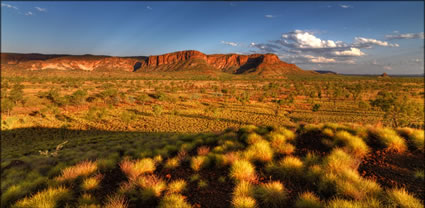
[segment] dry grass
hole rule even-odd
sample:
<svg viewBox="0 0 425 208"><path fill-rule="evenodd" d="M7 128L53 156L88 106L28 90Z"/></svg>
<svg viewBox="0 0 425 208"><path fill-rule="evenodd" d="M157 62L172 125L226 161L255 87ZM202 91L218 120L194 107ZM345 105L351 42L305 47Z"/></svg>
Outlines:
<svg viewBox="0 0 425 208"><path fill-rule="evenodd" d="M176 194L171 194L164 196L160 201L158 207L159 208L191 208L192 206L187 202L186 201L186 197L182 196L184 195Z"/></svg>
<svg viewBox="0 0 425 208"><path fill-rule="evenodd" d="M379 142L387 149L391 151L399 152L399 153L403 152L407 150L407 147L405 142L404 139L399 136L393 129L387 128L383 128L381 129L372 129L370 130L372 134L373 134L377 137Z"/></svg>
<svg viewBox="0 0 425 208"><path fill-rule="evenodd" d="M178 180L173 181L168 184L167 193L181 193L185 190L187 185L186 181L182 179L178 179Z"/></svg>
<svg viewBox="0 0 425 208"><path fill-rule="evenodd" d="M159 178L155 175L146 175L139 177L137 180L137 185L141 187L142 189L142 198L146 200L152 197L160 197L161 193L167 188L165 181L164 181L160 178Z"/></svg>
<svg viewBox="0 0 425 208"><path fill-rule="evenodd" d="M232 199L232 207L237 208L255 208L256 206L256 200L254 198L246 196L237 196Z"/></svg>
<svg viewBox="0 0 425 208"><path fill-rule="evenodd" d="M198 147L197 152L198 155L201 156L205 156L210 152L210 148L206 146L200 146L202 147Z"/></svg>
<svg viewBox="0 0 425 208"><path fill-rule="evenodd" d="M126 208L128 207L128 203L125 199L124 196L119 195L116 195L112 196L108 196L107 199L107 203L102 207L107 208Z"/></svg>
<svg viewBox="0 0 425 208"><path fill-rule="evenodd" d="M334 139L336 143L342 143L348 151L349 152L356 157L361 158L366 155L369 151L369 148L363 140L359 137L350 134L349 132L345 131L339 131L335 134Z"/></svg>
<svg viewBox="0 0 425 208"><path fill-rule="evenodd" d="M194 171L198 171L202 169L204 167L208 166L210 161L209 162L209 158L206 156L194 156L196 157L192 157L191 161L190 166Z"/></svg>
<svg viewBox="0 0 425 208"><path fill-rule="evenodd" d="M396 189L387 190L387 200L390 204L390 205L394 207L409 208L423 208L424 206L419 199L416 198L409 193L404 189L400 189L394 188Z"/></svg>
<svg viewBox="0 0 425 208"><path fill-rule="evenodd" d="M295 203L295 207L298 208L322 208L323 206L321 203L320 199L312 192L305 192L301 194L300 195L298 198Z"/></svg>
<svg viewBox="0 0 425 208"><path fill-rule="evenodd" d="M249 146L248 147L244 152L244 157L249 160L251 160L263 162L268 162L272 160L273 158L273 151L268 141L264 140L260 140L255 143Z"/></svg>
<svg viewBox="0 0 425 208"><path fill-rule="evenodd" d="M253 184L249 181L241 181L236 184L236 185L233 192L233 196L237 197L238 196L243 196L254 197L254 188L255 188Z"/></svg>
<svg viewBox="0 0 425 208"><path fill-rule="evenodd" d="M124 159L120 164L120 166L121 170L125 173L130 180L137 180L138 177L143 174L148 173L152 173L154 172L156 168L155 163L152 159L148 158L138 160L134 161L127 160L129 159Z"/></svg>
<svg viewBox="0 0 425 208"><path fill-rule="evenodd" d="M63 170L62 171L61 175L56 178L56 180L60 181L64 181L73 180L81 176L87 176L93 173L98 170L97 164L96 162L88 161L84 161L82 162L70 167L68 167Z"/></svg>
<svg viewBox="0 0 425 208"><path fill-rule="evenodd" d="M237 160L232 164L230 172L230 177L231 177L239 181L244 181L242 180L250 181L254 181L256 178L255 168L249 161L245 160Z"/></svg>
<svg viewBox="0 0 425 208"><path fill-rule="evenodd" d="M97 175L92 177L86 178L83 181L81 185L81 188L86 191L90 191L96 189L98 189L101 181L103 177L103 175L101 174L97 174Z"/></svg>
<svg viewBox="0 0 425 208"><path fill-rule="evenodd" d="M53 208L58 207L61 201L69 200L71 198L71 194L69 189L64 187L60 187L54 188L55 187L51 187L43 191L37 193L29 197L22 199L17 202L11 207L18 208Z"/></svg>
<svg viewBox="0 0 425 208"><path fill-rule="evenodd" d="M274 208L283 207L286 205L287 196L287 192L282 183L278 181L275 181L271 182L259 185L255 190L255 194L256 198L258 198L265 207L270 207Z"/></svg>

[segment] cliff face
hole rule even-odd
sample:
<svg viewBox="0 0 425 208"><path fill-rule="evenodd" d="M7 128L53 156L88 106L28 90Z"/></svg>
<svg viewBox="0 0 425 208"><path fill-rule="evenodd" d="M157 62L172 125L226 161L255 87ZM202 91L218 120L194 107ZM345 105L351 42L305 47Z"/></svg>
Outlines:
<svg viewBox="0 0 425 208"><path fill-rule="evenodd" d="M274 54L254 54L250 55L228 54L221 54L207 55L198 51L189 50L146 57L119 57L99 56L85 55L81 56L61 55L22 54L1 54L1 61L2 67L17 66L29 70L35 70L54 69L63 70L106 71L116 70L142 72L165 71L196 70L201 70L218 71L239 74L251 73L261 75L281 75L293 73L309 73L299 68L295 65L286 63L282 61Z"/></svg>

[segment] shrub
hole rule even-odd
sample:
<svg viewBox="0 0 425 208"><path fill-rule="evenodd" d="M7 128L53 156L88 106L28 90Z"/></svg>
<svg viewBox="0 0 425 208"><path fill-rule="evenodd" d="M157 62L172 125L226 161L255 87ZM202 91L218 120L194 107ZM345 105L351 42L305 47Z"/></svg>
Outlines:
<svg viewBox="0 0 425 208"><path fill-rule="evenodd" d="M248 147L246 151L244 153L245 158L249 160L251 160L263 162L268 162L272 160L273 158L273 151L270 146L269 142L268 142L265 140L261 140L249 146Z"/></svg>
<svg viewBox="0 0 425 208"><path fill-rule="evenodd" d="M202 169L204 167L208 166L210 161L208 157L206 156L194 156L196 157L192 157L190 166L194 171L198 171Z"/></svg>
<svg viewBox="0 0 425 208"><path fill-rule="evenodd" d="M407 148L404 140L399 136L397 134L394 130L388 128L385 128L381 129L377 129L371 132L377 137L379 142L386 148L389 150L399 152L404 152Z"/></svg>
<svg viewBox="0 0 425 208"><path fill-rule="evenodd" d="M314 193L310 192L303 192L298 198L295 203L295 207L298 208L319 208L323 207L320 200Z"/></svg>
<svg viewBox="0 0 425 208"><path fill-rule="evenodd" d="M335 134L334 139L336 143L342 143L348 150L351 153L355 156L360 158L366 155L369 151L369 149L365 142L359 137L351 135L351 134L346 131L339 131Z"/></svg>
<svg viewBox="0 0 425 208"><path fill-rule="evenodd" d="M159 208L191 208L192 206L188 203L186 202L185 197L179 194L171 194L164 196L160 201L158 207Z"/></svg>
<svg viewBox="0 0 425 208"><path fill-rule="evenodd" d="M40 192L39 192L34 195L25 198L20 200L15 204L11 207L17 208L40 207L47 208L51 208L58 207L60 203L64 201L69 200L72 198L70 191L70 190L64 187L60 187L54 188L52 187Z"/></svg>
<svg viewBox="0 0 425 208"><path fill-rule="evenodd" d="M96 162L88 161L84 161L82 162L70 167L68 167L63 170L62 171L61 175L56 178L56 180L61 181L73 180L81 176L87 176L93 173L98 170L97 164Z"/></svg>
<svg viewBox="0 0 425 208"><path fill-rule="evenodd" d="M386 190L387 196L387 200L391 206L395 207L408 208L417 208L424 207L420 200L416 198L410 194L404 189L393 188L395 189Z"/></svg>
<svg viewBox="0 0 425 208"><path fill-rule="evenodd" d="M102 207L107 208L126 208L128 207L128 203L125 199L124 196L116 195L112 196L108 196L107 199L107 203Z"/></svg>
<svg viewBox="0 0 425 208"><path fill-rule="evenodd" d="M167 193L180 193L184 191L186 187L186 181L182 179L178 179L178 180L173 181L168 184Z"/></svg>
<svg viewBox="0 0 425 208"><path fill-rule="evenodd" d="M275 181L259 185L255 190L255 195L261 202L263 204L267 207L284 207L287 199L287 193L284 187L281 182Z"/></svg>
<svg viewBox="0 0 425 208"><path fill-rule="evenodd" d="M235 208L255 208L256 206L256 202L254 198L245 196L235 196L237 197L233 197L232 202L232 206Z"/></svg>
<svg viewBox="0 0 425 208"><path fill-rule="evenodd" d="M232 164L230 172L230 177L231 177L239 181L248 180L246 181L251 181L255 180L256 177L255 170L254 166L248 161L246 160L237 160Z"/></svg>
<svg viewBox="0 0 425 208"><path fill-rule="evenodd" d="M146 158L135 161L131 161L127 159L123 160L120 165L121 170L125 173L130 180L134 180L141 175L145 173L153 173L153 170L154 172L156 168L155 166L155 162L150 158Z"/></svg>
<svg viewBox="0 0 425 208"><path fill-rule="evenodd" d="M138 178L136 184L142 188L141 194L142 199L146 200L151 198L154 197L159 197L161 194L166 188L167 187L165 182L160 178L154 175L145 175Z"/></svg>

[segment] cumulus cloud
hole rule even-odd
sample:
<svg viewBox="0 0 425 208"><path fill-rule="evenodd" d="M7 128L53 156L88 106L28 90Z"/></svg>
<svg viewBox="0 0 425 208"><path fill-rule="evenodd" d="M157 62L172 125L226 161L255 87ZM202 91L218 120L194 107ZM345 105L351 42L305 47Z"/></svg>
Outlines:
<svg viewBox="0 0 425 208"><path fill-rule="evenodd" d="M349 50L339 51L334 51L333 54L337 56L362 56L366 54L359 49L360 48L355 48L351 47Z"/></svg>
<svg viewBox="0 0 425 208"><path fill-rule="evenodd" d="M29 11L24 14L27 16L32 16L33 14L33 13Z"/></svg>
<svg viewBox="0 0 425 208"><path fill-rule="evenodd" d="M252 42L250 45L250 47L253 47L258 49L262 52L270 53L274 53L278 51L277 50L281 48L279 45L272 44L268 43L263 44L261 43L256 43Z"/></svg>
<svg viewBox="0 0 425 208"><path fill-rule="evenodd" d="M1 3L1 7L4 7L13 9L18 10L18 7L8 4L4 3Z"/></svg>
<svg viewBox="0 0 425 208"><path fill-rule="evenodd" d="M283 60L290 63L303 64L305 63L310 64L320 63L327 64L339 63L348 64L355 64L358 57L364 56L367 54L362 50L374 47L398 47L398 44L394 44L384 41L362 37L355 37L352 43L349 43L337 40L330 40L322 39L316 36L316 33L310 31L298 30L294 30L294 31L283 33L280 38L276 40L272 40L267 43L252 43L248 46L255 49L255 52L271 53L275 53Z"/></svg>
<svg viewBox="0 0 425 208"><path fill-rule="evenodd" d="M266 18L274 18L276 16L269 14L265 15Z"/></svg>
<svg viewBox="0 0 425 208"><path fill-rule="evenodd" d="M410 33L398 34L386 35L385 37L390 40L397 39L424 39L424 32L419 32L421 33Z"/></svg>
<svg viewBox="0 0 425 208"><path fill-rule="evenodd" d="M340 5L340 7L345 9L352 8L352 6L350 5Z"/></svg>
<svg viewBox="0 0 425 208"><path fill-rule="evenodd" d="M222 44L233 46L235 47L239 45L238 44L234 42L221 41Z"/></svg>
<svg viewBox="0 0 425 208"><path fill-rule="evenodd" d="M45 8L38 7L34 7L37 11L42 12L47 12L47 9Z"/></svg>
<svg viewBox="0 0 425 208"><path fill-rule="evenodd" d="M382 41L374 39L361 37L355 37L355 40L353 45L359 48L370 48L374 45L388 47L399 47L399 45L397 44L392 44L385 41Z"/></svg>

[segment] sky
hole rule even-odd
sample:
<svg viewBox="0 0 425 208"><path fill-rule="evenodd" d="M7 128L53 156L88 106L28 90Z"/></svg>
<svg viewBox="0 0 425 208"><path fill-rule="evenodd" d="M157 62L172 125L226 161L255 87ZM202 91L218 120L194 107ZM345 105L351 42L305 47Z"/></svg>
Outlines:
<svg viewBox="0 0 425 208"><path fill-rule="evenodd" d="M275 53L282 61L293 63L306 70L331 70L339 73L360 74L379 74L385 72L389 74L424 74L424 1L411 2L353 2L324 2L251 2L237 1L203 2L197 1L181 2L177 1L151 2L144 1L124 2L115 1L109 2L70 2L25 2L1 1L1 52L60 54L84 54L126 56L148 56L184 50L197 50L207 54L226 53L251 54L256 53Z"/></svg>

